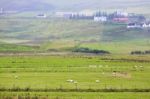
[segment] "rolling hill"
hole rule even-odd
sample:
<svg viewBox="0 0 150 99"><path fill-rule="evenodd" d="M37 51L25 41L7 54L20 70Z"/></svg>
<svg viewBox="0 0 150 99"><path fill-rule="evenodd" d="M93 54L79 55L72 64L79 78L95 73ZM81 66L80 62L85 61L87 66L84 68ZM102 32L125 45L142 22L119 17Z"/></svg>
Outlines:
<svg viewBox="0 0 150 99"><path fill-rule="evenodd" d="M77 46L82 47L87 47L93 49L100 49L107 50L114 53L123 52L128 53L134 50L149 50L150 40L149 41L150 35L150 29L138 30L137 29L131 30L126 30L126 24L102 24L95 22L91 20L66 20L52 18L49 14L47 19L42 19L34 18L38 13L32 13L38 11L61 11L59 10L66 11L78 11L90 9L92 10L97 9L104 10L120 9L124 9L129 12L132 12L142 14L150 18L150 14L149 10L150 1L148 0L91 0L52 0L30 0L30 2L26 0L0 0L0 8L4 8L4 10L21 11L19 13L4 17L0 17L0 41L3 45L6 44L4 51L5 50L11 48L12 46L16 46L13 48L17 50L24 49L31 50L32 48L21 46L23 45L37 46L40 48L39 50L69 50ZM32 18L28 18L28 16L32 16ZM4 49L0 48L1 52ZM9 45L10 43L15 45ZM29 10L31 13L28 13ZM18 47L19 44L21 47Z"/></svg>
<svg viewBox="0 0 150 99"><path fill-rule="evenodd" d="M1 0L0 3L0 7L5 9L8 10L39 10L73 10L90 9L96 9L103 8L101 9L110 8L121 8L125 9L131 7L148 6L150 5L150 1L148 0L81 0L63 0L32 0L29 1L25 0Z"/></svg>
<svg viewBox="0 0 150 99"><path fill-rule="evenodd" d="M12 0L14 1L10 0L4 0L0 1L0 7L3 8L5 9L3 10L18 11L28 11L43 10L53 10L55 7L52 5L48 3L42 2L40 1L30 0L30 2L26 0L20 0L22 1L18 0Z"/></svg>

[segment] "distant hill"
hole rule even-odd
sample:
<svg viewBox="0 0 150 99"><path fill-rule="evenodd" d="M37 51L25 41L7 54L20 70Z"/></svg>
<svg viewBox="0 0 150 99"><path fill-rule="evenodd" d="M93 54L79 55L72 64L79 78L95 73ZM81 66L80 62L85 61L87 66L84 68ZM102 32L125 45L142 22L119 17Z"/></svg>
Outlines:
<svg viewBox="0 0 150 99"><path fill-rule="evenodd" d="M150 0L0 0L0 7L5 9L8 10L39 10L70 10L74 10L89 9L106 8L126 8L131 7L146 6L144 5L149 6L150 4Z"/></svg>
<svg viewBox="0 0 150 99"><path fill-rule="evenodd" d="M12 1L8 0L3 0L1 1L0 2L0 7L3 8L5 9L3 10L9 10L13 11L11 10L16 11L28 11L43 10L54 10L55 7L52 5L48 3L42 2L39 0L37 1L33 0L27 1L29 0L10 0Z"/></svg>

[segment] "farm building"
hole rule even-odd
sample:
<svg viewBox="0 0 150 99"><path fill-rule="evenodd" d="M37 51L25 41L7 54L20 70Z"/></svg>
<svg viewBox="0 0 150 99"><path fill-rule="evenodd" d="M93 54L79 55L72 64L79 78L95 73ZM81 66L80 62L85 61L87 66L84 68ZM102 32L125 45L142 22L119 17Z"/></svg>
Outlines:
<svg viewBox="0 0 150 99"><path fill-rule="evenodd" d="M129 23L127 26L128 29L135 28L142 28L142 24L140 23Z"/></svg>
<svg viewBox="0 0 150 99"><path fill-rule="evenodd" d="M126 23L130 20L126 17L120 17L116 18L113 18L113 21L116 22L122 22Z"/></svg>
<svg viewBox="0 0 150 99"><path fill-rule="evenodd" d="M57 12L55 13L56 17L66 18L73 19L93 19L94 15L94 13L90 11L83 11L79 12Z"/></svg>
<svg viewBox="0 0 150 99"><path fill-rule="evenodd" d="M0 8L0 14L3 14L3 8Z"/></svg>
<svg viewBox="0 0 150 99"><path fill-rule="evenodd" d="M150 23L148 21L147 23L143 23L142 26L144 28L150 28Z"/></svg>
<svg viewBox="0 0 150 99"><path fill-rule="evenodd" d="M106 22L107 21L107 17L103 16L99 17L94 17L94 21L97 22Z"/></svg>
<svg viewBox="0 0 150 99"><path fill-rule="evenodd" d="M139 15L131 14L129 16L129 21L132 22L145 22L146 20L146 19L143 15Z"/></svg>
<svg viewBox="0 0 150 99"><path fill-rule="evenodd" d="M117 11L116 14L117 16L121 16L128 17L128 13L123 11Z"/></svg>
<svg viewBox="0 0 150 99"><path fill-rule="evenodd" d="M45 14L39 14L38 13L37 18L46 18L48 16Z"/></svg>
<svg viewBox="0 0 150 99"><path fill-rule="evenodd" d="M58 17L62 17L67 18L71 17L78 14L75 12L57 12L54 14Z"/></svg>
<svg viewBox="0 0 150 99"><path fill-rule="evenodd" d="M150 28L150 23L129 23L127 26L128 29L135 28Z"/></svg>
<svg viewBox="0 0 150 99"><path fill-rule="evenodd" d="M87 17L91 17L94 16L95 11L86 9L86 10L81 11L77 14L82 15Z"/></svg>

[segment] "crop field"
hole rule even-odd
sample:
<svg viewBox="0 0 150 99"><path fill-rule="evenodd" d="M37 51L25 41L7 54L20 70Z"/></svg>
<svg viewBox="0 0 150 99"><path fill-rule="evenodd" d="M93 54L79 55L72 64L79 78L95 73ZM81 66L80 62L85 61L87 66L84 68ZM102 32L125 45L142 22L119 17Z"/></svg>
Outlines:
<svg viewBox="0 0 150 99"><path fill-rule="evenodd" d="M144 97L144 99L148 99L149 97L150 85L150 81L149 77L150 73L150 56L121 56L115 55L117 56L107 55L103 56L87 55L64 55L54 56L56 55L50 56L32 56L21 55L17 56L0 56L0 97L8 96L12 97L22 96L35 97L35 96L44 97L48 99L77 99L81 98L86 99L93 97L93 99L102 98L107 99L115 99L113 98L119 99L126 96L133 97L133 99L142 99L139 97ZM20 99L24 99L23 97ZM122 98L125 99L127 98Z"/></svg>

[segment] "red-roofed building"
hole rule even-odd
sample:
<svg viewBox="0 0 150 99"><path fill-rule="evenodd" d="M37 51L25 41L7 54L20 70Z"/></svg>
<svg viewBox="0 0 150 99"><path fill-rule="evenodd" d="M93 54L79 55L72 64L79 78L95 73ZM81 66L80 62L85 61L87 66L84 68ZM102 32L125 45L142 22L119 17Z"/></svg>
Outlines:
<svg viewBox="0 0 150 99"><path fill-rule="evenodd" d="M126 17L122 17L124 18L113 18L113 21L116 22L125 22L125 23L129 21L130 20Z"/></svg>

